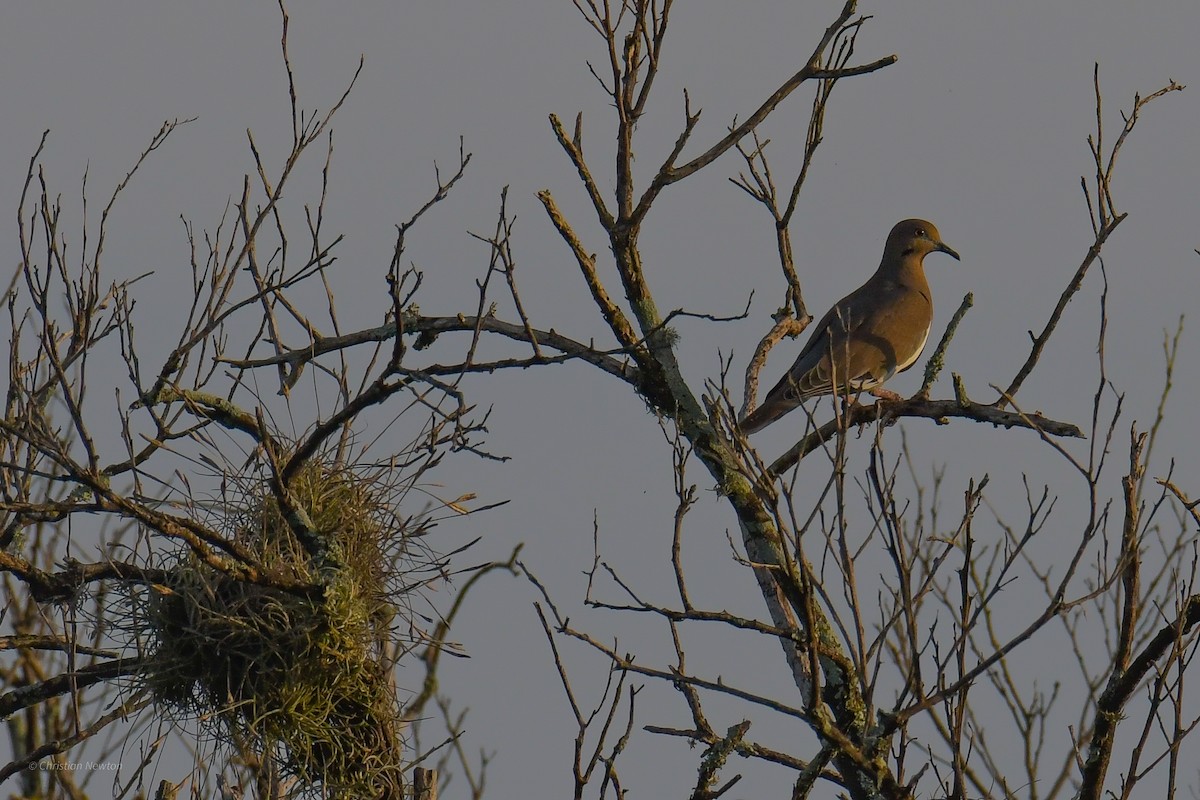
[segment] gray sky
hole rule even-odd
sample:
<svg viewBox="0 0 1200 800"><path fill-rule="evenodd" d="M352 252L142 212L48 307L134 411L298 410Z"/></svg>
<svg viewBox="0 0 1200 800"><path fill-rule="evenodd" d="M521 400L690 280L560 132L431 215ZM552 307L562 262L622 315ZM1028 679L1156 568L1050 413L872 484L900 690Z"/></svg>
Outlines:
<svg viewBox="0 0 1200 800"><path fill-rule="evenodd" d="M937 335L967 290L977 298L948 355L974 397L991 400L988 383L1006 383L1028 352L1027 329L1040 327L1092 239L1078 177L1091 169L1085 138L1093 129L1092 66L1099 60L1110 142L1135 91L1148 93L1169 81L1200 85L1200 5L1191 0L965 3L945 0L863 3L871 19L858 40L859 62L898 53L897 65L841 83L835 92L820 150L792 229L809 307L818 313L872 272L891 224L909 215L931 218L964 260L932 259L927 265L938 308ZM504 184L516 217L518 276L534 323L584 339L605 334L573 262L533 195L549 187L594 251L606 250L570 164L554 143L546 115L584 113L584 144L595 169L610 175L612 118L584 60L601 61L600 42L567 0L320 3L291 0L292 52L303 107L328 109L366 54L364 75L336 122L330 226L347 234L332 275L346 317L377 323L395 223L411 214L433 187L432 161L452 170L460 134L475 157L463 183L412 235L410 257L427 272L422 311L467 311L488 252L466 232L490 232ZM49 176L72 204L87 165L95 210L165 118L193 116L135 181L111 222L110 279L156 270L140 291L145 346L176 321L173 294L188 276L181 215L210 228L252 164L244 135L249 127L276 163L291 142L274 2L161 3L130 0L102 4L48 1L4 5L0 21L0 248L16 262L15 212L24 170L43 129L49 128ZM446 543L484 536L474 558L501 557L523 540L526 559L579 622L650 658L663 653L662 629L580 611L581 571L590 564L593 508L605 556L652 599L669 599L670 451L643 406L625 387L580 364L471 381L472 400L493 405L491 450L513 457L505 467L459 458L439 475L448 498L473 490L486 502L511 499L504 509L445 526ZM1198 296L1199 103L1194 88L1151 105L1118 164L1117 208L1130 213L1105 252L1110 287L1109 376L1127 396L1127 417L1150 421L1162 376L1161 336ZM683 366L694 386L718 373L717 353L733 351L739 372L783 293L768 216L728 181L742 165L728 158L665 193L642 235L647 274L661 307L734 315L756 291L749 319L724 325L681 320ZM473 657L447 664L444 687L470 709L468 746L499 751L489 770L490 797L562 797L569 785L570 719L523 582L497 577L482 588L454 635ZM704 112L693 148L713 141L800 66L841 3L692 1L677 3L663 70L635 147L643 181L663 158L682 123L682 88ZM905 426L920 465L951 464L945 496L960 497L968 477L990 471L998 498L1018 497L1022 469L1036 482L1061 477L1062 464L1024 432L997 432L960 421L945 428L913 420ZM1022 397L1025 406L1083 423L1093 390L1099 273L1091 276ZM763 606L748 572L730 563L725 533L734 523L697 464L691 474L704 492L687 532L693 587L706 605L759 616ZM1199 383L1200 326L1188 328L1154 476L1176 457L1180 476L1197 475L1200 433L1188 408ZM691 785L697 751L642 733L624 769L634 797L675 797ZM731 641L696 643L703 672L787 688L778 652L746 655ZM810 94L801 90L764 125L774 169L786 176L800 163ZM687 724L686 710L670 693L646 691L639 723ZM787 778L784 772L752 767L735 796L763 796ZM291 213L314 199L317 160L286 197ZM597 661L571 650L581 685L598 690ZM783 344L766 370L773 381L799 345ZM916 370L890 385L902 394L917 389ZM762 436L758 444L772 455L791 443ZM1064 505L1080 500L1076 484L1065 484ZM761 676L737 663L761 657ZM865 468L865 441L850 466ZM1049 536L1036 552L1054 558ZM949 395L948 373L934 394Z"/></svg>

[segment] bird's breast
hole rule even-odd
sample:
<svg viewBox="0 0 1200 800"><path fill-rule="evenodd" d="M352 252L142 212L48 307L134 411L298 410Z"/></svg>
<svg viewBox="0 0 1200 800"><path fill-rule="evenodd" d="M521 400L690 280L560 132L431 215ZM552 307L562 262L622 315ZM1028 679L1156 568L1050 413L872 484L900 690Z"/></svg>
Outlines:
<svg viewBox="0 0 1200 800"><path fill-rule="evenodd" d="M931 325L927 325L922 332L913 352L905 358L903 354L898 354L902 357L897 366L897 372L901 372L912 366L919 358L926 344L931 327Z"/></svg>
<svg viewBox="0 0 1200 800"><path fill-rule="evenodd" d="M889 376L905 370L912 366L920 356L927 342L932 322L932 307L927 286L899 284L896 288L897 292L889 314L880 318L874 332L886 343L888 352L883 353Z"/></svg>

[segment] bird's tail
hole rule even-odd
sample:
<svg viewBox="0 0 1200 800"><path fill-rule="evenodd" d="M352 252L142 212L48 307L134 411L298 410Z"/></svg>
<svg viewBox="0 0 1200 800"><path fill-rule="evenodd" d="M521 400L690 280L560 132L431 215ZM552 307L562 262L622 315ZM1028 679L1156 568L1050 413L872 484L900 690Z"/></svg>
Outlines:
<svg viewBox="0 0 1200 800"><path fill-rule="evenodd" d="M784 398L773 399L768 398L764 403L742 419L738 426L742 434L747 436L757 432L777 420L796 407L795 403L789 402Z"/></svg>

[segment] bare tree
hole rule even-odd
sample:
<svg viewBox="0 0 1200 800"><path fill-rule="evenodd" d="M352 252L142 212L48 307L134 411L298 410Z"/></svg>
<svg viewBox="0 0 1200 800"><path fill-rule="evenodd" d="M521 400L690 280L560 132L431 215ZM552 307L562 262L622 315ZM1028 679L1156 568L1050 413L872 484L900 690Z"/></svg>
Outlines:
<svg viewBox="0 0 1200 800"><path fill-rule="evenodd" d="M810 324L789 226L825 132L826 111L841 80L866 80L896 58L857 59L858 36L868 20L847 0L796 71L714 142L694 143L700 116L685 93L679 135L646 182L636 179L633 147L663 61L672 0L574 0L603 54L591 71L614 109L615 172L602 176L584 151L582 114L571 129L553 114L550 129L575 171L612 256L598 257L548 189L537 196L581 273L612 338L604 344L539 326L520 296L506 191L471 306L434 316L415 303L421 273L404 265L406 236L455 186L471 158L465 151L422 208L398 224L394 255L384 274L389 302L377 325L349 330L340 323L327 270L339 239L323 230L333 115L301 112L289 63L293 142L283 166L271 170L251 135L255 167L217 228L198 236L188 223L194 298L178 341L161 365L147 369L134 339L133 280L105 284L100 270L109 205L79 253L67 253L55 197L32 159L21 214L22 263L9 303L13 334L3 442L5 569L15 653L0 708L22 714L10 776L35 759L58 756L146 707L138 773L120 777L129 795L145 786L169 718L214 726L227 749L198 748L196 782L218 782L231 746L260 798L324 791L400 796L409 766L438 758L439 772L455 764L473 798L486 789L458 736L462 720L432 681L460 597L436 625L420 626L423 587L455 571L425 536L440 516L465 514L468 498L436 499L415 511L402 510L446 453L466 450L484 458L484 422L460 391L462 376L580 361L623 383L654 411L674 460L673 601L653 602L602 559L598 533L584 601L598 611L658 619L675 654L669 664L641 658L577 624L518 556L498 567L519 568L540 592L538 612L577 731L572 796L625 797L619 764L635 737L681 737L702 746L689 796L716 799L737 783L730 756L790 769L793 797L1132 797L1152 780L1182 789L1181 745L1195 727L1184 693L1200 612L1193 527L1200 517L1183 479L1146 477L1178 350L1178 336L1165 342L1166 373L1158 415L1146 432L1122 419L1123 396L1105 374L1106 290L1101 294L1096 385L1085 420L1056 420L1025 409L1017 397L1086 277L1104 271L1103 246L1126 218L1115 203L1114 164L1148 104L1183 87L1174 83L1132 101L1110 143L1096 70L1096 128L1089 140L1095 173L1082 181L1094 237L1018 371L989 385L990 401L974 400L957 374L952 398L931 396L972 297L966 297L928 360L921 389L911 398L863 404L848 393L781 455L768 463L740 432L735 420L754 405L761 371L774 347ZM728 156L744 163L734 183L769 213L784 282L780 305L735 388L731 362L701 387L689 385L679 366L675 319L717 316L658 308L638 244L649 214L681 182ZM1029 447L1051 448L1088 498L1084 508L1057 510L1057 488L1028 485L1023 510L991 504L983 474L955 501L944 498L942 474L919 474L898 424L910 417L1022 430ZM684 532L698 497L693 468L702 468L739 525L731 550L766 604L762 619L709 608L683 568ZM786 695L761 693L746 676L715 675L687 656L690 644L719 630L773 643L792 682ZM800 171L782 182L769 166L766 129L775 108L805 89L813 96ZM325 143L321 197L305 211L303 244L293 246L277 199L308 151ZM94 358L115 344L125 373L114 388L118 436L97 437ZM1074 652L1077 674L1048 686L1021 665L1035 636L1045 631ZM360 418L382 414L413 430L410 446L377 459L355 433ZM602 660L610 678L590 703L570 677L562 647L574 641ZM691 718L685 725L642 720L636 698L652 687L679 694ZM99 536L106 558L80 563L70 553L73 520L111 519ZM399 699L388 666L419 655L432 679L408 701ZM1030 555L1030 544L1050 525L1074 544L1068 561L1048 567ZM438 756L420 733L402 741L433 700L449 733ZM790 720L806 732L781 746L751 735L760 718ZM1018 579L1042 592L1034 611L1006 607L1004 591ZM299 382L310 381L320 400L307 425L295 424ZM120 708L102 707L90 686L124 686ZM153 139L132 173L183 123L171 122ZM853 447L870 451L868 469L855 475L846 456ZM283 679L311 668L323 690ZM1073 722L1066 742L1048 727L1064 714ZM503 356L480 346L490 338L510 344ZM55 796L76 797L82 789L58 781ZM339 669L357 682L327 691ZM417 793L437 793L422 766ZM304 707L279 723L278 708Z"/></svg>
<svg viewBox="0 0 1200 800"><path fill-rule="evenodd" d="M1082 458L1058 440L1086 436L1079 426L1022 410L1016 397L1084 279L1101 260L1104 244L1125 218L1114 202L1113 165L1147 104L1182 87L1174 83L1134 101L1114 142L1107 144L1097 70L1095 132L1089 139L1096 175L1082 183L1095 237L1016 375L993 386L994 402L973 401L957 374L953 399L930 399L951 338L973 299L966 297L928 362L922 387L912 398L865 405L850 395L838 400L832 421L817 424L781 456L768 464L738 431L736 407L752 409L760 370L773 346L809 324L788 227L823 132L827 106L838 81L887 67L891 58L855 63L856 37L866 21L849 1L798 72L720 140L688 159L684 156L699 117L686 102L681 136L646 187L634 187L631 141L655 77L672 3L576 3L605 44L609 64L596 74L617 110L616 197L604 198L575 134L551 117L557 139L577 169L611 248L632 319L611 299L594 261L548 191L539 196L577 261L617 342L637 368L636 390L657 412L676 455L675 606L648 602L596 553L586 603L615 612L655 615L665 624L676 654L674 664L654 665L571 623L544 588L542 620L579 726L575 797L596 781L602 795L624 796L616 765L633 725L613 726L621 703L633 711L633 694L624 691L628 674L663 682L681 694L693 719L690 727L646 725L648 731L705 744L691 797L719 797L739 779L719 779L730 754L786 765L795 771L793 798L834 793L854 798L903 798L932 793L957 798L977 796L1099 797L1113 788L1125 797L1160 765L1173 788L1179 784L1179 746L1195 725L1183 703L1184 678L1195 643L1194 574L1179 565L1196 543L1186 517L1195 507L1169 479L1147 496L1144 469L1153 437L1130 426L1127 465L1115 507L1105 494L1105 467L1118 428L1122 397L1104 375L1104 325L1098 343L1099 371ZM701 394L687 385L679 369L670 321L688 312L659 313L642 269L637 237L649 210L666 188L708 166L734 147L747 165L734 182L772 215L785 287L784 301L746 369L742 403L735 403L725 372ZM987 505L987 476L971 483L951 526L940 522L940 475L933 480L934 500L901 449L887 448L884 431L907 416L1031 429L1083 480L1090 501L1075 529L1075 555L1057 569L1039 565L1026 550L1055 509L1051 489L1027 487L1027 512L1019 522ZM703 465L740 524L742 561L757 582L769 614L764 621L697 605L680 563L681 529L697 494L684 475L693 458ZM686 660L686 641L699 622L777 639L796 687L794 698L767 696L726 676L709 677ZM782 192L769 164L761 128L776 105L804 83L815 87L802 167ZM1083 694L1066 699L1013 667L1013 658L1042 630L1057 628L1076 653ZM606 658L620 676L590 715L582 714L555 642L557 635L579 640ZM801 721L815 735L810 749L782 751L749 738L751 715L765 710ZM1005 611L1001 593L1018 575L1035 578L1046 594L1040 611L1025 619ZM813 455L829 464L811 505L797 493L797 462ZM736 698L747 706L747 718L729 727L714 725L704 708L714 694ZM1118 723L1140 718L1141 731L1119 776L1109 775ZM857 479L847 473L846 448L864 426L872 426L870 469ZM1070 748L1050 740L1046 721L1066 702L1078 709ZM996 742L995 708L1007 709L1025 757L1015 763ZM1006 537L988 545L975 534L979 510L988 508ZM888 564L879 585L859 567ZM1104 620L1100 632L1083 624L1087 610ZM621 599L605 600L597 591L601 581ZM1108 652L1098 655L1088 636L1100 636ZM867 512L867 524L848 522L859 509ZM582 747L589 734L600 741L592 751ZM1167 347L1169 381L1176 350Z"/></svg>
<svg viewBox="0 0 1200 800"><path fill-rule="evenodd" d="M328 232L324 217L334 150L331 124L362 69L361 61L342 95L322 114L301 109L288 52L288 16L282 4L282 55L289 81L292 141L281 164L269 164L251 131L247 135L254 166L214 227L201 231L183 219L191 273L190 303L180 305L178 340L155 362L137 335L136 278L107 279L105 249L110 216L128 185L187 120L170 120L158 130L93 222L86 176L79 201L83 229L69 236L63 202L44 173L48 134L29 163L18 216L22 260L6 294L10 326L9 380L0 438L0 535L5 597L1 707L14 757L0 768L0 780L19 777L22 797L79 798L89 791L66 757L123 768L111 776L114 796L239 795L252 783L257 798L318 795L400 797L410 768L456 741L463 716L436 688L436 670L448 631L469 586L497 565L477 566L456 599L440 603L433 588L453 580L467 546L446 553L429 534L440 521L475 513L474 496L440 497L429 483L444 459L455 452L488 456L480 445L486 414L474 414L451 375L406 367L407 343L397 336L367 352L279 363L262 372L235 365L260 353L288 353L295 344L344 335L328 271L341 237ZM461 179L471 155L461 148L455 171L438 179L429 200L398 226L392 265L381 278L389 299L379 319L402 319L422 281L418 269L405 266L406 235ZM306 169L320 175L321 192L296 221L279 207L284 188ZM172 736L192 749L193 768L151 787L164 744ZM422 750L417 721L431 728L440 715L450 738ZM396 666L424 665L425 686L397 686ZM368 419L387 435L363 437Z"/></svg>

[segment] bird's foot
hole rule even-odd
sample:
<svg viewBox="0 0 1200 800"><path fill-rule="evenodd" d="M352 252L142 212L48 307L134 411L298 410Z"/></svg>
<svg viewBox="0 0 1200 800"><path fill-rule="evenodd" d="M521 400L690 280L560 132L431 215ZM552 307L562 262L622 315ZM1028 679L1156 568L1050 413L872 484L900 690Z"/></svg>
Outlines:
<svg viewBox="0 0 1200 800"><path fill-rule="evenodd" d="M881 387L877 387L870 390L870 394L879 399L891 402L899 402L904 400L903 396L893 391Z"/></svg>

